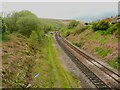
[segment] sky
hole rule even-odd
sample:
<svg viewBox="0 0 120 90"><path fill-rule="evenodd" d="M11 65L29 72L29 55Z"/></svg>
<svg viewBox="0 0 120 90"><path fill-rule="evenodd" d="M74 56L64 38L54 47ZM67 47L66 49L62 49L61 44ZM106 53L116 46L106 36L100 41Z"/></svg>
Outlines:
<svg viewBox="0 0 120 90"><path fill-rule="evenodd" d="M6 13L10 13L11 11L15 11L28 10L34 13L39 17L41 18L45 18L62 19L73 19L85 21L92 21L100 19L109 17L114 16L118 14L118 3L116 2L3 2L2 5L2 10Z"/></svg>

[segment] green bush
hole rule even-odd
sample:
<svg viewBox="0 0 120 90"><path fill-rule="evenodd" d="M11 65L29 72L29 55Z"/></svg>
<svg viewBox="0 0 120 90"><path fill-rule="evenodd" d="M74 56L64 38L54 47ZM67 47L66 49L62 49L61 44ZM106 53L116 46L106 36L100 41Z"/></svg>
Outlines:
<svg viewBox="0 0 120 90"><path fill-rule="evenodd" d="M80 41L79 43L75 40L73 40L70 42L80 48L83 48L81 47L85 44L84 43L83 41Z"/></svg>
<svg viewBox="0 0 120 90"><path fill-rule="evenodd" d="M108 28L106 32L108 33L106 34L113 34L118 28L118 23L115 24L114 24L109 28Z"/></svg>
<svg viewBox="0 0 120 90"><path fill-rule="evenodd" d="M6 18L3 19L6 24L7 27L9 31L9 32L13 33L11 32L17 32L18 31L17 22L18 20L27 16L37 18L35 14L31 13L30 11L24 10L19 12L15 12L13 13L12 11L12 15L10 14L8 14ZM24 22L24 24L25 24L25 23Z"/></svg>
<svg viewBox="0 0 120 90"><path fill-rule="evenodd" d="M60 29L60 30L62 34L62 36L66 37L73 33L75 31L73 29L63 28Z"/></svg>
<svg viewBox="0 0 120 90"><path fill-rule="evenodd" d="M65 34L66 37L69 36L72 32L69 30L70 31L66 31L66 36Z"/></svg>
<svg viewBox="0 0 120 90"><path fill-rule="evenodd" d="M9 33L5 32L1 35L2 37L3 38L0 37L2 40L0 41L5 42L6 42L10 40Z"/></svg>
<svg viewBox="0 0 120 90"><path fill-rule="evenodd" d="M79 21L74 20L70 21L70 22L68 26L68 29L72 29L78 25L79 23Z"/></svg>
<svg viewBox="0 0 120 90"><path fill-rule="evenodd" d="M75 44L77 47L82 48L82 47L84 44L85 43L81 41L81 42Z"/></svg>
<svg viewBox="0 0 120 90"><path fill-rule="evenodd" d="M89 28L88 24L86 27L86 25L84 26L78 25L75 30L74 34L79 34L88 29Z"/></svg>
<svg viewBox="0 0 120 90"><path fill-rule="evenodd" d="M92 25L93 30L96 31L98 30L97 23L98 25L98 22L94 22Z"/></svg>
<svg viewBox="0 0 120 90"><path fill-rule="evenodd" d="M94 31L101 30L106 30L110 27L110 23L106 21L101 20L101 21L93 23L93 27L92 27Z"/></svg>
<svg viewBox="0 0 120 90"><path fill-rule="evenodd" d="M37 31L32 31L32 34L31 34L28 42L30 43L28 43L30 48L35 51L37 48L38 50L38 36L36 32Z"/></svg>

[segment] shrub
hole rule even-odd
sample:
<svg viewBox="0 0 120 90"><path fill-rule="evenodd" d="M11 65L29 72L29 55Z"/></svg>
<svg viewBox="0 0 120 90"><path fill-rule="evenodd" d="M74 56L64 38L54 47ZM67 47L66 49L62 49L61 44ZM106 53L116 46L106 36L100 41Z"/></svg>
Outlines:
<svg viewBox="0 0 120 90"><path fill-rule="evenodd" d="M66 29L65 33L65 37L66 37L73 33L73 30L69 29Z"/></svg>
<svg viewBox="0 0 120 90"><path fill-rule="evenodd" d="M17 22L18 20L27 16L37 18L37 16L29 11L25 10L18 12L12 12L12 14L8 14L6 18L4 18L4 22L5 22L8 28L9 32L13 33L11 32L17 32L18 30ZM25 24L25 23L24 22L24 24Z"/></svg>
<svg viewBox="0 0 120 90"><path fill-rule="evenodd" d="M83 48L81 47L85 44L84 43L82 40L81 42L74 44L80 48Z"/></svg>
<svg viewBox="0 0 120 90"><path fill-rule="evenodd" d="M89 28L88 24L87 26L82 26L80 25L76 27L76 30L74 34L79 34L84 31L88 29Z"/></svg>
<svg viewBox="0 0 120 90"><path fill-rule="evenodd" d="M28 42L30 48L35 51L37 48L38 50L38 36L36 32L37 31L32 31L32 35L31 33L29 40L29 44Z"/></svg>
<svg viewBox="0 0 120 90"><path fill-rule="evenodd" d="M79 24L79 21L74 20L70 21L70 22L68 26L68 29L71 29L75 27Z"/></svg>
<svg viewBox="0 0 120 90"><path fill-rule="evenodd" d="M73 33L75 31L73 29L61 28L60 30L63 36L66 37Z"/></svg>
<svg viewBox="0 0 120 90"><path fill-rule="evenodd" d="M98 22L94 22L96 23L93 23L92 27L94 31L97 31L98 29L98 25L97 27Z"/></svg>
<svg viewBox="0 0 120 90"><path fill-rule="evenodd" d="M109 22L105 21L100 21L98 24L99 30L107 30L108 29L110 25Z"/></svg>
<svg viewBox="0 0 120 90"><path fill-rule="evenodd" d="M1 40L2 38L2 42L6 42L10 40L9 33L5 32L1 35L2 37L3 38L0 37Z"/></svg>
<svg viewBox="0 0 120 90"><path fill-rule="evenodd" d="M103 35L111 34L115 34L117 38L118 36L119 38L120 33L119 35L118 28L119 30L118 26L119 26L117 22L116 24L110 25L112 26L105 31L103 31Z"/></svg>
<svg viewBox="0 0 120 90"><path fill-rule="evenodd" d="M111 27L107 29L107 33L109 34L113 34L118 28L118 23L115 24L111 26Z"/></svg>
<svg viewBox="0 0 120 90"><path fill-rule="evenodd" d="M106 30L110 27L110 23L106 21L101 20L101 21L93 23L93 27L92 27L94 31L101 30Z"/></svg>
<svg viewBox="0 0 120 90"><path fill-rule="evenodd" d="M80 41L79 43L75 40L73 40L70 42L80 48L83 48L81 47L85 44L84 43L83 41Z"/></svg>

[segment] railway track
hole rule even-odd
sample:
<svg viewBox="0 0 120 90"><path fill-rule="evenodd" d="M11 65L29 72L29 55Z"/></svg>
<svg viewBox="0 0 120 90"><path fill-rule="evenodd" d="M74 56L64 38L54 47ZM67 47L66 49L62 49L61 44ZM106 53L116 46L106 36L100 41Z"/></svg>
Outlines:
<svg viewBox="0 0 120 90"><path fill-rule="evenodd" d="M116 73L111 70L99 62L94 58L87 54L83 51L79 49L75 46L73 45L59 34L60 33L56 33L55 36L58 43L64 50L66 53L76 65L87 77L96 87L96 88L101 89L109 89L107 90L112 89L119 89L118 87L120 83L119 79L118 78L120 77L119 74ZM86 58L86 60L93 64L93 65L104 73L103 75L105 74L110 77L113 81L114 83L115 81L115 85L111 85L108 83L107 83L102 79L93 71L84 63L79 59L80 58L76 56L74 52L70 51L73 50L77 53L85 58Z"/></svg>

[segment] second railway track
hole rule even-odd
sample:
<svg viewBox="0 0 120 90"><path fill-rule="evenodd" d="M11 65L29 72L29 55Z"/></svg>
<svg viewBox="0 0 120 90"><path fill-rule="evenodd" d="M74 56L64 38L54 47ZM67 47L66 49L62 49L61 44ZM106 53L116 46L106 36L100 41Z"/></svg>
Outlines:
<svg viewBox="0 0 120 90"><path fill-rule="evenodd" d="M119 89L118 87L120 83L119 79L118 78L120 77L119 74L116 73L109 69L105 66L101 64L101 63L97 61L93 58L81 51L70 43L65 39L62 37L60 37L62 36L58 33L55 34L56 39L59 44L64 50L66 53L76 65L88 78L96 87L96 88L101 89ZM97 75L96 74L95 72L90 69L87 65L78 59L80 58L76 56L71 50L73 50L77 53L84 57L85 58L90 62L96 67L98 68L107 75L114 80L115 84L115 86L109 85L109 83L107 83Z"/></svg>

